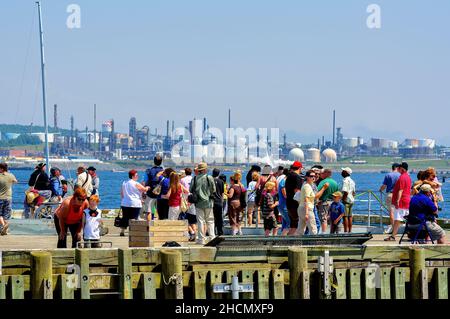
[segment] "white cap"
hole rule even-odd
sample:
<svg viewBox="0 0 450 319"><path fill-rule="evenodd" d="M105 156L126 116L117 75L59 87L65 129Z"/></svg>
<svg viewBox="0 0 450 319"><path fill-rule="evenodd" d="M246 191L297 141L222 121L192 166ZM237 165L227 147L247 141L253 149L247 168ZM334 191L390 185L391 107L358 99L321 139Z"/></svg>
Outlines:
<svg viewBox="0 0 450 319"><path fill-rule="evenodd" d="M342 168L342 171L346 171L350 176L352 173L352 169L348 167L344 167L346 168Z"/></svg>

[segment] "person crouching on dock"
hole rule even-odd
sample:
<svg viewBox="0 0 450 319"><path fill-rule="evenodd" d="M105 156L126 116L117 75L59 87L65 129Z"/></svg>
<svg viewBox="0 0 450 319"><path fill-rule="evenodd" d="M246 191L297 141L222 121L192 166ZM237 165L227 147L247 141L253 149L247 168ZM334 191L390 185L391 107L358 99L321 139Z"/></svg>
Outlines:
<svg viewBox="0 0 450 319"><path fill-rule="evenodd" d="M57 248L67 248L66 238L68 229L70 231L72 238L72 248L76 248L77 244L81 239L82 221L84 212L89 206L87 199L86 192L82 187L77 187L72 197L65 198L61 205L56 210L54 216L54 220L56 231L58 235L58 239Z"/></svg>

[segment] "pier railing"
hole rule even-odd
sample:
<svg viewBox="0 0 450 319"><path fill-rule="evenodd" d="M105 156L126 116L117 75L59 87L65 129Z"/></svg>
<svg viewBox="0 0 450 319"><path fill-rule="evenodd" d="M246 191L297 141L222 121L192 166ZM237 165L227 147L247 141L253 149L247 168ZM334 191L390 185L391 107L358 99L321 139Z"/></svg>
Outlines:
<svg viewBox="0 0 450 319"><path fill-rule="evenodd" d="M440 299L448 299L450 256L450 246L440 245L436 246L418 245L414 247L398 246L369 246L251 247L207 247L112 249L65 249L42 251L3 251L0 278L0 299L91 299L95 298L156 299L230 299L231 295L222 294L215 288L215 284L230 284L236 275L240 284L246 284L251 290L241 294L238 298L247 299Z"/></svg>
<svg viewBox="0 0 450 319"><path fill-rule="evenodd" d="M385 193L381 192L375 192L371 190L361 190L357 192L355 198L355 202L353 206L353 213L356 215L361 215L354 218L354 222L370 227L375 226L372 222L373 219L376 218L379 227L382 228L384 223L389 223L389 211L385 203ZM248 220L247 207L243 213L243 220L245 227L249 226ZM262 218L260 224L256 223L256 227L262 227Z"/></svg>

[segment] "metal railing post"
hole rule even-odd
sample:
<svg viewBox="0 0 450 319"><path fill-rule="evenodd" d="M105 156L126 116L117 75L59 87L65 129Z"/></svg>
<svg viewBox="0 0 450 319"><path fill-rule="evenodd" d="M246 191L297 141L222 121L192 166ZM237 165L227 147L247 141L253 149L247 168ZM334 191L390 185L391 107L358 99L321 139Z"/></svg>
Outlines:
<svg viewBox="0 0 450 319"><path fill-rule="evenodd" d="M371 196L372 198L371 194L372 194L370 190L368 193L368 227L370 227L371 210Z"/></svg>
<svg viewBox="0 0 450 319"><path fill-rule="evenodd" d="M384 192L380 191L380 212L379 216L380 220L380 229L383 229L383 213L382 215L383 211L383 193Z"/></svg>

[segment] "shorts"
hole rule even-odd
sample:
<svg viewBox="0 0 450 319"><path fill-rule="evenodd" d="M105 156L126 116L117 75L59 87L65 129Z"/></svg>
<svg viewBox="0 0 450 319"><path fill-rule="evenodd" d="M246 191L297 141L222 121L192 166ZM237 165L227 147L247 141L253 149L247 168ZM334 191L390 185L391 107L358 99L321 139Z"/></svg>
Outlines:
<svg viewBox="0 0 450 319"><path fill-rule="evenodd" d="M257 206L256 205L255 201L251 201L247 202L247 210L249 210L254 211Z"/></svg>
<svg viewBox="0 0 450 319"><path fill-rule="evenodd" d="M321 223L327 223L327 222L329 215L329 209L331 204L332 203L328 201L323 203L318 204L318 213L319 219Z"/></svg>
<svg viewBox="0 0 450 319"><path fill-rule="evenodd" d="M169 220L178 220L178 218L181 212L181 210L180 206L169 206L168 217Z"/></svg>
<svg viewBox="0 0 450 319"><path fill-rule="evenodd" d="M393 209L392 202L392 196L393 194L391 193L387 193L386 196L386 203L389 213Z"/></svg>
<svg viewBox="0 0 450 319"><path fill-rule="evenodd" d="M143 211L146 213L154 213L156 212L157 202L157 198L151 198L147 195L144 201L143 206Z"/></svg>
<svg viewBox="0 0 450 319"><path fill-rule="evenodd" d="M1 201L0 199L0 217L1 217L5 220L9 220L11 216L11 200L2 199Z"/></svg>
<svg viewBox="0 0 450 319"><path fill-rule="evenodd" d="M291 207L287 209L290 222L290 228L295 229L299 228L298 227L299 218L298 213L298 207Z"/></svg>
<svg viewBox="0 0 450 319"><path fill-rule="evenodd" d="M277 218L273 215L266 218L264 218L264 230L272 230L277 228L278 227L276 219Z"/></svg>
<svg viewBox="0 0 450 319"><path fill-rule="evenodd" d="M191 225L197 224L197 219L196 215L195 215L188 213L186 215L186 219L188 220L188 224Z"/></svg>
<svg viewBox="0 0 450 319"><path fill-rule="evenodd" d="M343 227L342 223L338 223L337 225L332 224L331 226L330 233L338 234L343 232Z"/></svg>
<svg viewBox="0 0 450 319"><path fill-rule="evenodd" d="M426 226L431 237L433 241L439 240L447 234L445 232L436 222L428 221L426 222ZM414 225L409 224L408 227L409 229L416 230L420 227L420 224Z"/></svg>
<svg viewBox="0 0 450 319"><path fill-rule="evenodd" d="M404 217L409 214L409 210L408 209L404 209L396 208L394 211L394 221L404 221Z"/></svg>
<svg viewBox="0 0 450 319"><path fill-rule="evenodd" d="M345 210L344 217L352 217L352 213L353 203L346 203L345 206Z"/></svg>

